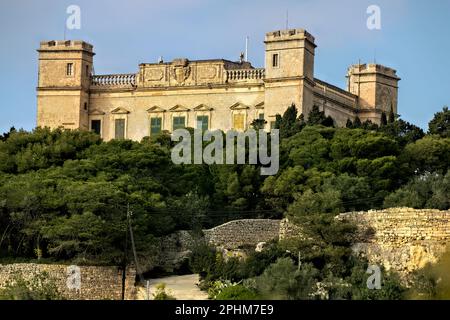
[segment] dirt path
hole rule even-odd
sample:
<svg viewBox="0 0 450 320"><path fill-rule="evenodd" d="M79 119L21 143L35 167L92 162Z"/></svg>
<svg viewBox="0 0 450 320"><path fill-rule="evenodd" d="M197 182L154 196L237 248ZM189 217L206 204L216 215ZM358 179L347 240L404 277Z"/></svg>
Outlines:
<svg viewBox="0 0 450 320"><path fill-rule="evenodd" d="M205 300L209 297L206 292L200 290L196 284L199 282L199 274L191 274L193 275L172 276L161 278L153 279L149 279L150 287L150 299L153 299L153 295L156 291L156 286L161 283L166 284L166 292L173 296L178 300ZM138 290L138 299L142 300L146 299L146 289L141 286Z"/></svg>

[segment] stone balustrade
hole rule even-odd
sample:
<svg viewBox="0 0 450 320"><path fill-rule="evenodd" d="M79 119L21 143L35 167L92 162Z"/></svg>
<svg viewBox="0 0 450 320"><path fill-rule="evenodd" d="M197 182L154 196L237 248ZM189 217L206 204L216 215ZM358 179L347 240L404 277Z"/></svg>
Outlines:
<svg viewBox="0 0 450 320"><path fill-rule="evenodd" d="M113 74L111 75L94 75L92 78L92 82L91 82L93 86L134 86L136 83L136 74Z"/></svg>
<svg viewBox="0 0 450 320"><path fill-rule="evenodd" d="M259 68L255 69L242 69L226 70L226 81L231 82L243 81L254 80L260 80L264 79L265 75L265 69L263 68Z"/></svg>

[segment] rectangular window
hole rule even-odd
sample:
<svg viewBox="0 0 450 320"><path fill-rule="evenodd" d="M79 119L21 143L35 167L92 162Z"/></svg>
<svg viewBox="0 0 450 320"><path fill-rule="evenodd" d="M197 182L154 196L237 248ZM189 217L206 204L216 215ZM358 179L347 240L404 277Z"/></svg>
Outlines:
<svg viewBox="0 0 450 320"><path fill-rule="evenodd" d="M66 70L66 75L68 76L72 76L73 74L73 63L67 63Z"/></svg>
<svg viewBox="0 0 450 320"><path fill-rule="evenodd" d="M270 129L275 129L276 123L276 121L271 121L270 124Z"/></svg>
<svg viewBox="0 0 450 320"><path fill-rule="evenodd" d="M87 64L85 68L86 72L86 77L89 77L89 67Z"/></svg>
<svg viewBox="0 0 450 320"><path fill-rule="evenodd" d="M260 129L264 129L265 127L266 122L264 118L264 113L259 113L258 115L258 119L260 122Z"/></svg>
<svg viewBox="0 0 450 320"><path fill-rule="evenodd" d="M92 120L91 123L91 131L95 132L97 134L101 135L101 120Z"/></svg>
<svg viewBox="0 0 450 320"><path fill-rule="evenodd" d="M201 115L203 116L197 116L197 129L208 130L208 123L209 117L205 115Z"/></svg>
<svg viewBox="0 0 450 320"><path fill-rule="evenodd" d="M273 54L272 59L272 66L274 67L278 67L279 65L279 54Z"/></svg>
<svg viewBox="0 0 450 320"><path fill-rule="evenodd" d="M124 139L125 137L125 119L116 119L115 122L115 139Z"/></svg>
<svg viewBox="0 0 450 320"><path fill-rule="evenodd" d="M244 131L244 114L234 114L233 117L233 128L236 130Z"/></svg>
<svg viewBox="0 0 450 320"><path fill-rule="evenodd" d="M175 130L185 128L185 117L183 116L179 116L177 117L173 117L173 130Z"/></svg>
<svg viewBox="0 0 450 320"><path fill-rule="evenodd" d="M151 118L150 122L151 126L150 135L154 135L160 133L162 130L162 118L160 117L154 117L156 118Z"/></svg>

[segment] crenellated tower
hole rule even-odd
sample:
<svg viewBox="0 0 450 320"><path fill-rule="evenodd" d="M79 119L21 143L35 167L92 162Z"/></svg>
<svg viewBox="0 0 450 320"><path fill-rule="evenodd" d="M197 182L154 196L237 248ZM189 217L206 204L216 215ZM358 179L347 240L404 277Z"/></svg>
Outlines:
<svg viewBox="0 0 450 320"><path fill-rule="evenodd" d="M37 94L37 125L42 127L46 126L52 128L64 127L70 129L89 129L88 121L89 101L89 93L93 63L93 46L83 41L44 41L40 43L39 54L39 68Z"/></svg>
<svg viewBox="0 0 450 320"><path fill-rule="evenodd" d="M375 123L379 123L382 111L388 114L392 111L397 115L398 91L398 83L401 79L396 75L396 70L377 64L360 64L358 65L353 65L348 69L347 78L347 90L358 97L358 115L362 121L369 120Z"/></svg>
<svg viewBox="0 0 450 320"><path fill-rule="evenodd" d="M265 39L265 111L270 121L273 121L276 114L283 114L287 107L293 103L296 105L299 112L308 115L313 104L314 70L315 40L313 36L303 29L291 29L289 30L281 30L267 33Z"/></svg>

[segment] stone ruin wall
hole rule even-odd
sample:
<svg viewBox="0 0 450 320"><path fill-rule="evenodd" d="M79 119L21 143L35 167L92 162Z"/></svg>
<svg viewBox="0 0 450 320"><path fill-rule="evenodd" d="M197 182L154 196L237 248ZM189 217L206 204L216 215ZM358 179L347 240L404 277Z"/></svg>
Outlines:
<svg viewBox="0 0 450 320"><path fill-rule="evenodd" d="M407 208L393 208L384 210L363 212L345 213L338 216L338 218L354 222L358 227L358 232L355 236L356 243L353 248L355 252L364 256L372 263L382 264L388 270L392 269L398 272L403 276L423 267L428 263L435 263L444 252L449 249L450 239L450 210L444 211L428 209L418 210Z"/></svg>

